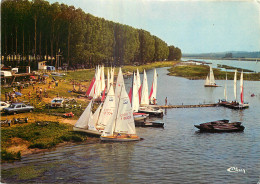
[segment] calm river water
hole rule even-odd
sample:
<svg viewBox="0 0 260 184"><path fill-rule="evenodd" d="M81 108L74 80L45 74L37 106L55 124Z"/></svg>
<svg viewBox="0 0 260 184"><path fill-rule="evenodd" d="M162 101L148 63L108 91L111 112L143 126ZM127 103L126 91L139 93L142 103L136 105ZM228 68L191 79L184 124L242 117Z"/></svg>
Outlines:
<svg viewBox="0 0 260 184"><path fill-rule="evenodd" d="M25 157L21 161L10 164L2 164L2 181L8 183L100 183L206 183L217 183L221 184L228 183L240 184L250 183L248 184L257 183L260 179L260 82L250 81L245 81L245 100L250 103L249 109L239 111L220 107L196 108L174 109L168 109L163 118L157 120L165 122L165 128L137 128L138 135L144 138L143 141L131 143L102 143L98 142L90 144L86 143L61 147L49 152L35 154ZM163 104L166 96L168 99L168 104L188 104L213 103L223 98L223 87L213 88L204 88L204 80L188 80L184 78L167 76L167 68L157 68L158 76L158 103ZM199 133L193 124L197 124L218 119L228 119L232 121L242 121L245 128L244 133L219 133L215 134L205 133ZM40 173L29 179L13 174L17 172L28 172L34 169ZM228 81L228 93L229 99L233 100L233 80ZM147 71L150 88L153 74L153 70ZM225 81L217 81L217 84L224 86ZM226 171L232 167L236 168L234 172ZM131 79L125 79L126 84L131 84ZM251 93L255 93L256 97L250 97Z"/></svg>

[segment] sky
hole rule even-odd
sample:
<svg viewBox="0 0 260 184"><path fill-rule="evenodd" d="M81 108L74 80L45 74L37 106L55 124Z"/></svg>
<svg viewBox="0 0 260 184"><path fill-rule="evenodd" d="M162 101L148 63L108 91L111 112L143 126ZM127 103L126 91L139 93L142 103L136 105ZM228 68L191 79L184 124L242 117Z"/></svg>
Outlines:
<svg viewBox="0 0 260 184"><path fill-rule="evenodd" d="M57 2L75 6L76 8L80 8L87 13L113 21L132 26L132 27L149 31L153 35L155 35L163 40L169 45L173 45L180 48L183 53L205 53L216 52L239 51L260 51L260 0L72 0L47 0L51 3Z"/></svg>

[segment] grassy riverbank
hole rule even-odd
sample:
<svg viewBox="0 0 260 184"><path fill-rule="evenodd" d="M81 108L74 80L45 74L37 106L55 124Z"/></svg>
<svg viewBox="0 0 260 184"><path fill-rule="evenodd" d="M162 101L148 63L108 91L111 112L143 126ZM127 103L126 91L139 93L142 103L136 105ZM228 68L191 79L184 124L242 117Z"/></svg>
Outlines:
<svg viewBox="0 0 260 184"><path fill-rule="evenodd" d="M1 137L1 151L2 155L1 157L2 161L9 161L19 159L24 155L40 151L44 151L52 148L63 142L71 142L84 141L90 139L84 134L77 133L72 131L72 128L88 104L89 100L77 93L71 92L73 89L73 82L75 82L76 90L77 92L81 87L82 91L86 91L95 73L95 69L83 69L85 70L70 71L66 73L66 76L54 78L59 81L58 86L56 86L51 76L47 80L46 84L37 82L34 86L30 86L22 90L23 96L17 98L18 101L22 101L26 103L29 103L35 107L35 111L31 113L24 113L13 115L8 115L1 112L1 120L11 120L14 118L23 118L28 117L29 119L27 124L19 124L11 125L11 127L1 127L2 134ZM174 66L172 65L178 62L170 62L161 62L149 63L145 65L135 66L123 66L122 68L123 72L130 72L134 71L138 68L141 73L144 69L148 70L153 68ZM69 108L48 108L52 98L58 96L70 99L67 103ZM36 88L46 89L49 97L43 97L41 100L36 97ZM1 88L1 101L4 101L6 92L12 91L13 88ZM71 111L75 116L71 118L63 118L62 115ZM50 121L50 123L44 126L38 125L35 123L40 121ZM117 74L119 68L116 68L115 75ZM31 97L27 94L31 91ZM107 70L105 68L105 75L107 74ZM98 104L94 106L97 108Z"/></svg>
<svg viewBox="0 0 260 184"><path fill-rule="evenodd" d="M122 69L123 72L129 72L127 71L131 72L135 71L135 73L138 67L139 72L141 72L142 73L144 69L147 70L155 68L166 67L170 67L174 65L180 61L162 61L163 62L146 63L148 64L137 66L123 66Z"/></svg>
<svg viewBox="0 0 260 184"><path fill-rule="evenodd" d="M209 66L205 65L177 65L167 70L170 72L168 75L173 76L178 76L183 77L194 80L201 79L205 79L209 72ZM259 81L260 81L260 73L244 73L244 80ZM215 69L215 67L213 70L215 78L215 79L220 80L225 80L226 76L226 72L219 69ZM233 80L234 76L234 72L227 72L227 76L228 80ZM238 75L238 80L240 76L241 75Z"/></svg>
<svg viewBox="0 0 260 184"><path fill-rule="evenodd" d="M60 143L67 142L80 142L87 139L86 135L76 132L72 132L72 125L56 122L51 122L49 121L42 124L34 123L27 124L27 125L11 127L1 128L1 155L2 161L6 161L20 159L22 155L37 152L41 150L51 149Z"/></svg>

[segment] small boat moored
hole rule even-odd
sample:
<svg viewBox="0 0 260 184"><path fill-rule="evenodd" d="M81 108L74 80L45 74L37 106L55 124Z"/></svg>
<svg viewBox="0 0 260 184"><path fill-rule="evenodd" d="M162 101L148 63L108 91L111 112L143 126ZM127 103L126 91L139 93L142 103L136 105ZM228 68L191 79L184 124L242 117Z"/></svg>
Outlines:
<svg viewBox="0 0 260 184"><path fill-rule="evenodd" d="M149 118L149 114L143 113L133 113L134 121L137 122L144 122L147 118L148 116Z"/></svg>
<svg viewBox="0 0 260 184"><path fill-rule="evenodd" d="M213 133L228 132L237 132L244 131L245 127L241 125L243 123L239 122L231 122L230 124L229 120L227 120L223 119L225 120L220 120L204 123L203 123L199 125L193 125L201 131L199 132L209 132Z"/></svg>
<svg viewBox="0 0 260 184"><path fill-rule="evenodd" d="M138 112L140 113L144 113L149 114L149 116L159 117L163 117L163 110L158 107L154 106L142 106L144 107L139 107L139 108Z"/></svg>
<svg viewBox="0 0 260 184"><path fill-rule="evenodd" d="M135 121L135 126L138 127L148 127L163 128L164 127L164 123L160 122L152 122L148 121L146 122L147 121L141 122Z"/></svg>

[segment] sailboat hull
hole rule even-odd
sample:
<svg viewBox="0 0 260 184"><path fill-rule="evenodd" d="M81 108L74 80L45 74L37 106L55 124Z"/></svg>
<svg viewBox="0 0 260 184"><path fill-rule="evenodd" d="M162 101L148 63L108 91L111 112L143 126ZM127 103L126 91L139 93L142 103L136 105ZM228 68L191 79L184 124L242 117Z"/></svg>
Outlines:
<svg viewBox="0 0 260 184"><path fill-rule="evenodd" d="M208 84L210 85L204 85L204 87L220 87L222 86L216 85L212 85Z"/></svg>
<svg viewBox="0 0 260 184"><path fill-rule="evenodd" d="M109 136L104 137L106 136L104 136L99 137L101 138L101 141L112 142L129 142L134 141L138 141L142 140L140 138L136 136L137 137L125 137Z"/></svg>
<svg viewBox="0 0 260 184"><path fill-rule="evenodd" d="M90 135L94 135L95 136L100 137L102 133L98 131L90 130L77 127L73 127L73 131L82 132L84 132Z"/></svg>
<svg viewBox="0 0 260 184"><path fill-rule="evenodd" d="M144 107L140 107L138 111L140 113L144 113L149 114L149 116L159 117L163 117L163 110L161 109L152 108L148 106Z"/></svg>
<svg viewBox="0 0 260 184"><path fill-rule="evenodd" d="M234 102L230 102L222 101L218 103L220 106L226 107L232 109L244 109L249 108L249 104L241 104Z"/></svg>

